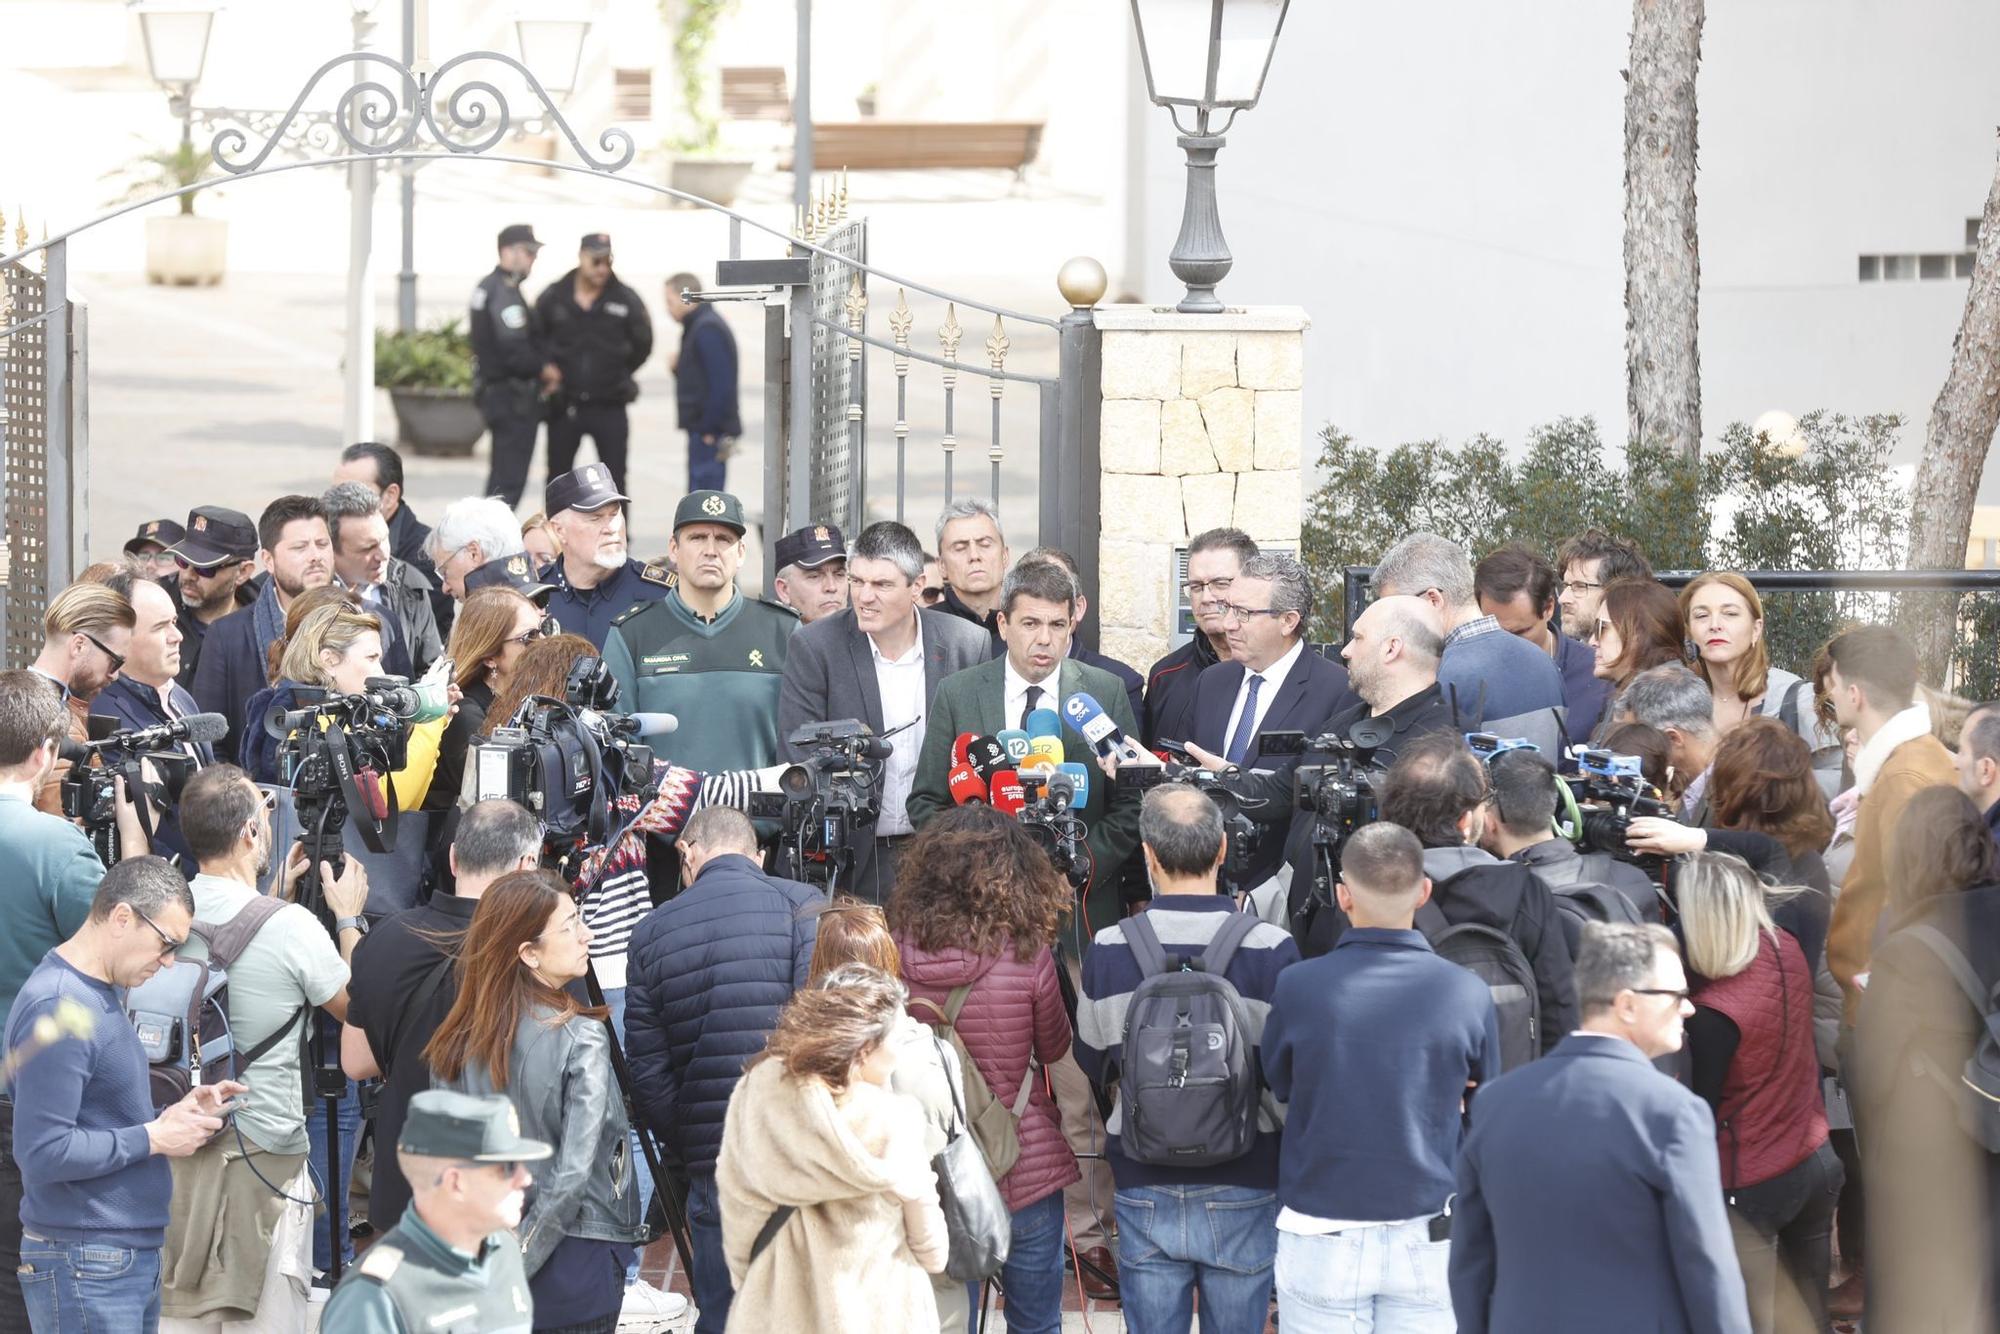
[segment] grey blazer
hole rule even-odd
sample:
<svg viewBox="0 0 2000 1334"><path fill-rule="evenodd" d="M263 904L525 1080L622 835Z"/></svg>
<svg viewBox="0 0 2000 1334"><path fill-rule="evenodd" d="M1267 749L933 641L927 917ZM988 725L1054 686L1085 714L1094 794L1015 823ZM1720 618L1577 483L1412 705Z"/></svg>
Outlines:
<svg viewBox="0 0 2000 1334"><path fill-rule="evenodd" d="M879 735L886 727L870 643L849 609L796 629L789 643L779 697L778 730L781 757L795 762L801 755L786 739L806 723L851 718L864 722ZM993 640L981 627L950 614L919 608L925 672L926 717L896 741L922 748L931 700L943 678L993 658ZM856 849L853 884L874 887L872 838ZM884 896L890 885L879 886Z"/></svg>

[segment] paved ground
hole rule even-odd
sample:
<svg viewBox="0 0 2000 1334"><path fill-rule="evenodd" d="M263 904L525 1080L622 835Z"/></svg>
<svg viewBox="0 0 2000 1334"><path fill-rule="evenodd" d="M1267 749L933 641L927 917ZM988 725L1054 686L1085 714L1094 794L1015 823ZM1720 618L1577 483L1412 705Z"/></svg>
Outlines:
<svg viewBox="0 0 2000 1334"><path fill-rule="evenodd" d="M311 172L230 187L231 277L216 289L151 288L138 276L137 232L120 221L77 242L72 263L90 312L91 516L94 549L111 550L147 518L183 515L195 503L228 503L254 514L273 494L321 489L342 441L340 392L346 197L335 176ZM726 225L699 210L670 209L601 181L550 180L512 169L450 164L421 174L418 261L423 322L460 315L498 223L529 218L551 243L528 286L532 293L571 265L573 238L591 227L613 232L621 275L649 299L661 334L659 349L639 376L643 396L632 412L635 551L663 551L672 505L685 488L685 437L676 430L666 358L678 332L657 306L664 275L684 266L708 278L727 245ZM854 212L869 214L874 263L931 286L1053 318L1062 312L1052 273L1069 254L1090 250L1109 224L1098 201L1038 196L995 173L889 174L853 181ZM942 499L943 396L938 368L914 362L909 379L908 517L924 532ZM1033 537L1037 418L1034 385L1010 384L1002 403L1002 500L1018 551ZM762 511L763 311L754 302L722 305L742 351L744 443L729 478L754 514ZM870 350L869 493L876 517L894 514L896 380L889 355ZM991 402L984 379L959 378L955 491L990 490ZM410 460L408 491L421 516L483 485L485 444L471 460ZM1053 331L1009 320L1009 370L1053 375ZM393 324L395 216L387 187L377 206L378 321ZM935 353L945 304L913 293L913 346ZM983 366L993 319L960 309L961 360ZM783 177L754 181L749 209L777 221L785 211ZM869 331L886 339L896 286L872 282ZM390 438L394 419L384 393L378 396L378 437ZM778 243L746 230L745 253L775 253Z"/></svg>

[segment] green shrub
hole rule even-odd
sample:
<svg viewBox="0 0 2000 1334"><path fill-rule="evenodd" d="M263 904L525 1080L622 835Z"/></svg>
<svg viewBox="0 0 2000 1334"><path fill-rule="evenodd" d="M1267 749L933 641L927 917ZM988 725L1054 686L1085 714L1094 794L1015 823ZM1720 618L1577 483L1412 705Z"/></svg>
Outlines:
<svg viewBox="0 0 2000 1334"><path fill-rule="evenodd" d="M470 340L457 319L448 319L434 328L404 333L377 329L375 336L375 385L384 388L418 388L468 391L472 390L474 365Z"/></svg>

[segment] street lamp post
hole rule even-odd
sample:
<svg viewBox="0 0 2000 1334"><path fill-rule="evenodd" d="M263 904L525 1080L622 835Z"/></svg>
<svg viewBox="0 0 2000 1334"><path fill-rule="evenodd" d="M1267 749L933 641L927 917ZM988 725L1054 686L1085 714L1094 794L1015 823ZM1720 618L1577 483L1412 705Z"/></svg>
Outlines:
<svg viewBox="0 0 2000 1334"><path fill-rule="evenodd" d="M1214 291L1234 263L1222 233L1214 181L1215 160L1238 111L1256 106L1290 0L1131 0L1151 102L1168 108L1187 159L1187 182L1181 230L1169 255L1170 268L1188 289L1177 310L1189 313L1217 313L1225 308ZM1178 119L1183 106L1195 112L1192 129ZM1229 113L1219 126L1211 127L1211 116L1220 109Z"/></svg>

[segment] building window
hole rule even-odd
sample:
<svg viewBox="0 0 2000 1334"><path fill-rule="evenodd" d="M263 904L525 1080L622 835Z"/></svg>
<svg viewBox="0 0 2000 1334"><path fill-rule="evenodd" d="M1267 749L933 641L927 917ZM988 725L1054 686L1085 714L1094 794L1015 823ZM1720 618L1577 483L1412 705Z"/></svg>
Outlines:
<svg viewBox="0 0 2000 1334"><path fill-rule="evenodd" d="M1962 279L1968 279L1973 275L1975 256L1974 252L1965 252L1954 256L1954 277Z"/></svg>
<svg viewBox="0 0 2000 1334"><path fill-rule="evenodd" d="M1863 255L1859 257L1857 276L1860 282L1889 281L1944 281L1969 278L1972 274L1975 255L1969 252L1893 255Z"/></svg>
<svg viewBox="0 0 2000 1334"><path fill-rule="evenodd" d="M1885 281L1903 281L1914 280L1917 275L1915 255L1891 255L1882 257L1883 277Z"/></svg>
<svg viewBox="0 0 2000 1334"><path fill-rule="evenodd" d="M620 121L650 121L652 117L652 69L614 69L613 119Z"/></svg>
<svg viewBox="0 0 2000 1334"><path fill-rule="evenodd" d="M1919 277L1924 280L1935 280L1948 278L1950 274L1950 256L1945 254L1927 254L1919 257Z"/></svg>
<svg viewBox="0 0 2000 1334"><path fill-rule="evenodd" d="M1861 255L1859 259L1859 280L1865 282L1878 281L1881 277L1881 257L1873 255Z"/></svg>

